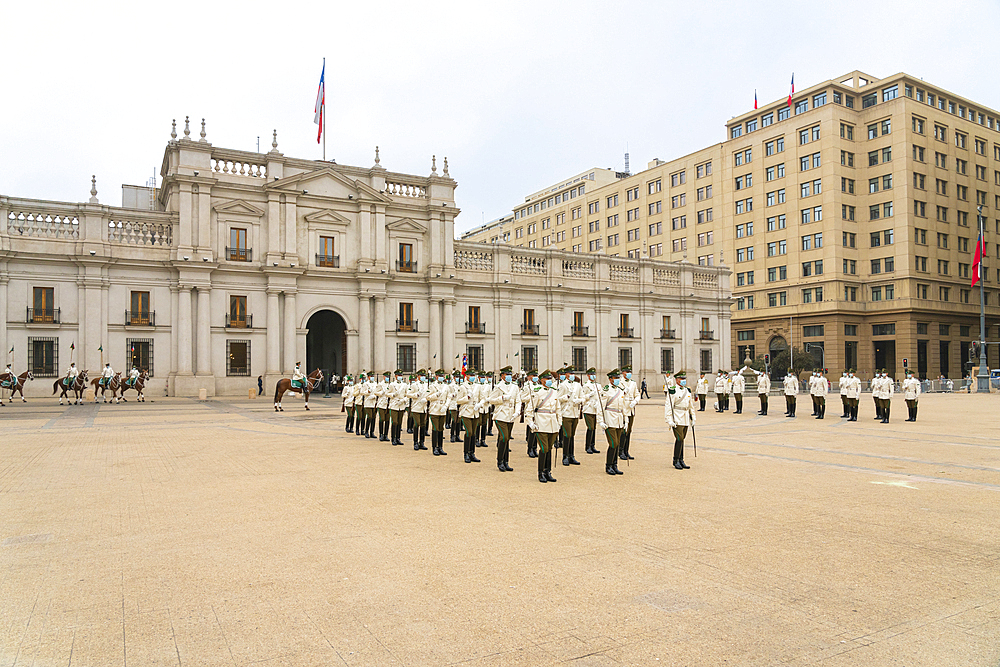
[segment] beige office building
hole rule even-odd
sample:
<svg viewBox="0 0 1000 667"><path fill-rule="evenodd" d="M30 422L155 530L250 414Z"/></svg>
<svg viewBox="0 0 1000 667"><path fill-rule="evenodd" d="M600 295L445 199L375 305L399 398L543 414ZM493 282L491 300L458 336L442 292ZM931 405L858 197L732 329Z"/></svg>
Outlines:
<svg viewBox="0 0 1000 667"><path fill-rule="evenodd" d="M746 355L776 354L790 345L806 350L831 371L853 366L866 376L879 367L900 374L904 361L925 377L964 375L970 341L979 338L979 288L969 287L977 234L977 206L985 219L987 256L986 305L988 335L1000 336L998 249L991 236L1000 232L1000 113L904 74L878 79L856 71L809 88L728 121L725 141L671 161L655 160L642 172L587 191L585 196L542 208L520 203L501 231L466 234L463 238L488 242L495 238L517 246L686 261L703 266L726 265L734 271L731 366L738 367ZM999 354L994 345L988 360L996 368Z"/></svg>

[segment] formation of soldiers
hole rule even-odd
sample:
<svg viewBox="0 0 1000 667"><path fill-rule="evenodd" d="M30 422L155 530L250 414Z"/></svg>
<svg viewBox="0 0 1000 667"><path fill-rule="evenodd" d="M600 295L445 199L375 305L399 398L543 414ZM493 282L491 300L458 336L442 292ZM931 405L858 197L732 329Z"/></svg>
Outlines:
<svg viewBox="0 0 1000 667"><path fill-rule="evenodd" d="M714 390L717 398L715 406L716 411L721 413L729 410L731 397L735 402L736 408L733 414L742 414L743 394L746 388L744 373L750 370L756 377L760 409L757 414L765 417L768 413L768 399L771 389L771 380L767 374L745 366L738 371L728 372L720 369L715 377ZM785 417L796 417L797 398L803 387L810 394L813 409L812 416L817 419L825 419L827 397L830 389L830 384L822 369L814 369L805 382L801 383L797 374L789 371L782 380L782 392L785 396L786 408ZM883 368L869 383L875 407L875 419L883 423L889 423L891 400L895 392L895 382ZM862 391L862 382L853 369L846 369L838 382L843 411L840 418L857 422L859 401ZM911 370L907 370L901 387L908 410L908 417L905 421L916 421L921 385ZM700 404L699 411L705 411L709 389L709 382L703 371L694 391Z"/></svg>
<svg viewBox="0 0 1000 667"><path fill-rule="evenodd" d="M581 465L576 456L576 435L584 429L584 453L598 455L597 433L602 430L608 443L605 459L605 472L609 475L622 475L618 460L631 460L630 442L640 391L629 366L609 372L606 381L599 382L596 369L591 368L581 375L571 368L534 372L518 377L509 365L498 372L469 373L438 371L366 373L344 377L343 409L347 414L346 431L399 446L403 444L403 428L412 438L413 450L427 450L426 439L430 434L432 455L446 456L444 437L447 429L450 443L462 442L465 463L480 463L475 450L487 446L486 439L497 431L497 469L502 472L512 471L510 455L514 423L524 423L528 457L536 459L539 483L557 482L552 472L557 450L561 450L563 466ZM671 412L665 416L677 435L694 422L694 400L679 380L672 380ZM675 467L683 470L683 434L680 452L675 451Z"/></svg>

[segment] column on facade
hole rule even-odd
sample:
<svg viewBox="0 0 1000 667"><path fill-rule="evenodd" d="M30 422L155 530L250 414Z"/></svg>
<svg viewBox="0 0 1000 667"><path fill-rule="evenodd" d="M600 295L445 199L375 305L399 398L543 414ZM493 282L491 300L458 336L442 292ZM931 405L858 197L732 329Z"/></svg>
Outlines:
<svg viewBox="0 0 1000 667"><path fill-rule="evenodd" d="M197 186L196 194L198 205L198 246L200 250L207 252L211 251L212 246L211 235L211 194L208 186Z"/></svg>
<svg viewBox="0 0 1000 667"><path fill-rule="evenodd" d="M285 259L293 262L297 260L297 221L296 202L294 197L287 197L285 211L285 238L284 249ZM287 292L286 294L286 305L287 303Z"/></svg>
<svg viewBox="0 0 1000 667"><path fill-rule="evenodd" d="M178 329L177 333L178 341L178 362L177 366L179 374L188 375L192 374L192 324L191 317L192 313L191 292L191 287L187 285L180 285L178 296Z"/></svg>
<svg viewBox="0 0 1000 667"><path fill-rule="evenodd" d="M266 257L277 259L280 255L281 204L279 195L272 192L269 196L267 208L267 238Z"/></svg>
<svg viewBox="0 0 1000 667"><path fill-rule="evenodd" d="M285 296L284 301L284 323L283 327L284 339L284 371L291 371L294 367L296 361L302 361L296 358L297 351L296 340L297 318L296 295L296 291L291 289L286 289L284 292Z"/></svg>
<svg viewBox="0 0 1000 667"><path fill-rule="evenodd" d="M435 367L427 370L435 370L438 368L445 368L442 364L442 358L441 343L442 339L441 324L441 299L432 297L429 301L429 347L428 354L430 359L429 363Z"/></svg>
<svg viewBox="0 0 1000 667"><path fill-rule="evenodd" d="M179 309L178 302L178 287L175 283L170 285L170 329L171 333L170 340L170 373L175 374L179 371L178 364L178 333L179 329L178 316Z"/></svg>
<svg viewBox="0 0 1000 667"><path fill-rule="evenodd" d="M387 370L386 365L386 346L385 295L375 295L374 337L373 341L374 349L374 369L380 372Z"/></svg>
<svg viewBox="0 0 1000 667"><path fill-rule="evenodd" d="M455 299L449 299L444 301L444 316L441 329L441 333L444 345L444 359L445 363L450 365L442 366L447 370L452 367L459 367L459 362L456 358L455 344L456 344L454 315Z"/></svg>
<svg viewBox="0 0 1000 667"><path fill-rule="evenodd" d="M373 336L371 321L371 316L370 297L366 294L360 294L358 298L359 346L359 365L358 372L365 370L370 371L374 370L371 363L371 348Z"/></svg>
<svg viewBox="0 0 1000 667"><path fill-rule="evenodd" d="M210 286L202 286L198 287L197 320L197 375L212 375L210 338L211 326L211 314L210 303L212 290Z"/></svg>
<svg viewBox="0 0 1000 667"><path fill-rule="evenodd" d="M492 326L494 343L493 363L491 368L498 369L510 364L505 355L510 354L504 351L510 340L509 335L506 337L502 337L501 328L501 307L498 298L494 297L492 312L493 321L492 324L488 323L487 326Z"/></svg>
<svg viewBox="0 0 1000 667"><path fill-rule="evenodd" d="M280 356L281 338L281 330L279 306L279 290L275 288L267 288L266 340L266 367L268 375L280 374L281 370Z"/></svg>

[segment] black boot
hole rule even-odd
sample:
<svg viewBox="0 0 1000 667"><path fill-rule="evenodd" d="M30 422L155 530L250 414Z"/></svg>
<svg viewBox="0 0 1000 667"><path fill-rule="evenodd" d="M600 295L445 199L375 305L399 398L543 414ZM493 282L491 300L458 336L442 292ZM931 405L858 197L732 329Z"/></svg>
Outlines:
<svg viewBox="0 0 1000 667"><path fill-rule="evenodd" d="M537 456L538 462L537 466L538 470L538 481L542 483L547 483L548 479L545 473L545 467L544 456Z"/></svg>
<svg viewBox="0 0 1000 667"><path fill-rule="evenodd" d="M912 410L912 420L913 422L917 421L917 417L918 405L914 405L913 409Z"/></svg>
<svg viewBox="0 0 1000 667"><path fill-rule="evenodd" d="M675 442L673 456L673 467L679 470L683 469L680 463L681 455L682 457L683 444L675 438Z"/></svg>
<svg viewBox="0 0 1000 667"><path fill-rule="evenodd" d="M585 436L585 453L590 454L594 453L593 450L593 431L587 430Z"/></svg>
<svg viewBox="0 0 1000 667"><path fill-rule="evenodd" d="M887 406L884 410L884 417L882 423L884 423L888 424L890 419L890 412L891 408Z"/></svg>
<svg viewBox="0 0 1000 667"><path fill-rule="evenodd" d="M444 434L443 431L438 433L438 439L439 455L444 456L448 454L443 449Z"/></svg>
<svg viewBox="0 0 1000 667"><path fill-rule="evenodd" d="M470 450L470 439L466 434L463 444L464 455L464 459L465 463L471 463Z"/></svg>
<svg viewBox="0 0 1000 667"><path fill-rule="evenodd" d="M362 416L359 415L355 423L355 435L361 435L363 420Z"/></svg>
<svg viewBox="0 0 1000 667"><path fill-rule="evenodd" d="M575 457L575 437L569 437L568 442L569 457L570 465L580 465L580 463Z"/></svg>
<svg viewBox="0 0 1000 667"><path fill-rule="evenodd" d="M596 448L596 430L591 432L591 447L592 453L596 454L600 454L602 452Z"/></svg>
<svg viewBox="0 0 1000 667"><path fill-rule="evenodd" d="M551 469L552 467L553 453L551 449L545 453L545 474L548 482L556 482L557 480L552 476Z"/></svg>
<svg viewBox="0 0 1000 667"><path fill-rule="evenodd" d="M606 473L609 475L615 475L614 469L613 465L616 458L616 454L614 449L609 445L606 456Z"/></svg>
<svg viewBox="0 0 1000 667"><path fill-rule="evenodd" d="M825 418L825 414L826 406L824 403L820 408L820 412L819 419L823 419Z"/></svg>
<svg viewBox="0 0 1000 667"><path fill-rule="evenodd" d="M506 471L511 472L514 470L509 463L510 449L510 445L509 440L504 446L503 463Z"/></svg>
<svg viewBox="0 0 1000 667"><path fill-rule="evenodd" d="M504 447L498 440L497 447L497 464L498 470L502 472L506 472L506 467L504 461Z"/></svg>
<svg viewBox="0 0 1000 667"><path fill-rule="evenodd" d="M473 435L467 435L468 439L469 461L471 462L478 463L481 461L475 456L476 442Z"/></svg>
<svg viewBox="0 0 1000 667"><path fill-rule="evenodd" d="M533 435L529 432L527 440L527 454L529 458L537 458L537 444Z"/></svg>
<svg viewBox="0 0 1000 667"><path fill-rule="evenodd" d="M426 430L420 429L418 434L419 438L419 442L418 449L426 451L427 449L426 444L425 446Z"/></svg>
<svg viewBox="0 0 1000 667"><path fill-rule="evenodd" d="M354 423L353 414L353 407L347 417L345 430L349 433L353 431L353 421Z"/></svg>
<svg viewBox="0 0 1000 667"><path fill-rule="evenodd" d="M390 424L387 421L379 424L379 441L384 442L389 441L388 433Z"/></svg>

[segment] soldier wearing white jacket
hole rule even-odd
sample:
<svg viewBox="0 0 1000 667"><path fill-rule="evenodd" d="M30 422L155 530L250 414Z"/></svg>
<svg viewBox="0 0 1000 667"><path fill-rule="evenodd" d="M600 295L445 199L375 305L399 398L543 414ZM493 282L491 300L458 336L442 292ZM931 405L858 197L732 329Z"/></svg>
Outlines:
<svg viewBox="0 0 1000 667"><path fill-rule="evenodd" d="M583 417L587 428L585 450L589 454L599 454L600 450L596 450L596 443L597 415L600 409L598 394L600 386L596 379L596 369L592 367L586 371L586 381L582 384L581 395L583 402Z"/></svg>
<svg viewBox="0 0 1000 667"><path fill-rule="evenodd" d="M456 398L456 403L459 409L459 416L465 429L464 444L465 463L480 462L475 453L478 424L480 395L479 385L474 382L472 376L463 380L459 388L459 392Z"/></svg>
<svg viewBox="0 0 1000 667"><path fill-rule="evenodd" d="M635 409L639 401L640 395L638 385L632 379L632 366L626 365L621 370L624 376L622 383L625 390L626 398L628 401L628 419L623 436L621 445L618 454L620 459L624 460L635 459L630 453L630 441L635 419Z"/></svg>
<svg viewBox="0 0 1000 667"><path fill-rule="evenodd" d="M397 369L394 376L394 381L388 385L388 408L391 427L391 444L396 447L403 444L401 439L402 425L409 400L406 395L409 386L404 380L403 370Z"/></svg>
<svg viewBox="0 0 1000 667"><path fill-rule="evenodd" d="M581 414L581 410L583 402L581 384L577 381L573 368L567 368L559 373L566 378L560 384L558 389L561 405L562 426L560 432L562 440L563 458L562 462L564 466L581 464L575 458L575 434Z"/></svg>
<svg viewBox="0 0 1000 667"><path fill-rule="evenodd" d="M697 382L695 393L700 404L699 411L705 411L706 407L708 390L709 390L709 384L704 372L702 371Z"/></svg>
<svg viewBox="0 0 1000 667"><path fill-rule="evenodd" d="M849 402L847 398L847 390L848 372L846 369L839 380L839 393L841 398L843 411L842 418L850 418L850 411Z"/></svg>
<svg viewBox="0 0 1000 667"><path fill-rule="evenodd" d="M526 409L526 419L536 438L538 445L538 482L556 482L551 473L553 450L562 422L561 412L562 404L559 398L552 372L547 369L539 376L544 385L534 387L530 393Z"/></svg>
<svg viewBox="0 0 1000 667"><path fill-rule="evenodd" d="M786 402L786 417L795 417L796 402L796 398L799 392L799 383L797 378L790 369L783 381L783 385Z"/></svg>
<svg viewBox="0 0 1000 667"><path fill-rule="evenodd" d="M877 380L873 385L873 394L880 407L882 415L881 423L889 423L891 408L891 399L894 392L894 382L892 378L888 377L886 370L883 368Z"/></svg>
<svg viewBox="0 0 1000 667"><path fill-rule="evenodd" d="M915 422L917 414L917 405L920 394L921 394L920 381L913 376L912 370L907 370L906 374L906 378L903 382L901 388L906 405L908 409L908 417L905 421Z"/></svg>
<svg viewBox="0 0 1000 667"><path fill-rule="evenodd" d="M734 374L731 381L731 390L736 403L736 410L733 414L742 414L743 400L743 394L745 390L745 378L743 375L743 371L747 368L745 367Z"/></svg>
<svg viewBox="0 0 1000 667"><path fill-rule="evenodd" d="M367 379L362 390L362 395L364 396L365 434L365 438L375 438L374 432L375 426L376 408L378 397L376 392L377 384L377 375L373 372Z"/></svg>
<svg viewBox="0 0 1000 667"><path fill-rule="evenodd" d="M500 370L500 378L489 394L486 402L493 407L493 420L498 429L497 454L497 467L502 472L513 471L509 464L510 438L514 420L518 412L518 400L520 389L513 382L513 372L511 366L506 366Z"/></svg>
<svg viewBox="0 0 1000 667"><path fill-rule="evenodd" d="M526 379L521 388L519 396L519 401L522 406L522 421L525 415L531 392L538 384L537 380L538 376L537 371L530 371ZM537 457L537 443L529 421L526 425L526 430L527 454L529 458L533 458Z"/></svg>
<svg viewBox="0 0 1000 667"><path fill-rule="evenodd" d="M420 369L417 374L416 381L411 383L406 393L406 397L410 402L410 413L414 420L413 433L413 447L415 451L427 449L424 443L426 430L425 431L428 403L428 389L426 381L426 370Z"/></svg>
<svg viewBox="0 0 1000 667"><path fill-rule="evenodd" d="M758 414L766 417L768 408L768 398L771 387L771 382L769 376L764 372L760 372L752 369L757 378L757 382L758 394L760 402L760 409Z"/></svg>
<svg viewBox="0 0 1000 667"><path fill-rule="evenodd" d="M451 392L451 388L447 381L447 374L445 370L437 369L435 381L429 385L427 398L428 404L428 413L431 424L432 454L436 456L447 455L443 448L443 442L445 423Z"/></svg>
<svg viewBox="0 0 1000 667"><path fill-rule="evenodd" d="M717 401L716 410L718 412L724 412L726 407L726 388L726 372L720 369L717 374L714 385L714 389Z"/></svg>
<svg viewBox="0 0 1000 667"><path fill-rule="evenodd" d="M824 419L825 415L826 401L826 397L828 394L828 383L822 371L818 369L815 379L813 393L815 397L817 414L815 419Z"/></svg>
<svg viewBox="0 0 1000 667"><path fill-rule="evenodd" d="M694 397L686 387L687 381L685 371L678 371L673 377L675 381L668 384L664 408L665 420L673 432L675 440L674 447L673 464L675 468L680 470L691 468L684 461L684 441L689 427L693 427L696 421Z"/></svg>
<svg viewBox="0 0 1000 667"><path fill-rule="evenodd" d="M376 412L378 416L379 441L385 442L389 440L390 419L389 418L389 403L391 390L391 372L385 371L380 382L375 387L374 391L376 398Z"/></svg>
<svg viewBox="0 0 1000 667"><path fill-rule="evenodd" d="M617 450L623 434L627 417L628 401L619 371L616 369L608 373L609 383L599 390L600 410L597 414L599 428L605 431L609 445L606 460L606 473L610 475L622 475L617 463Z"/></svg>
<svg viewBox="0 0 1000 667"><path fill-rule="evenodd" d="M349 374L344 377L344 385L342 389L342 409L346 414L346 420L345 431L349 433L353 431L354 425L354 389L353 380Z"/></svg>
<svg viewBox="0 0 1000 667"><path fill-rule="evenodd" d="M853 369L848 369L847 376L845 383L846 398L848 405L848 421L857 421L858 406L862 388L860 379L855 374Z"/></svg>

